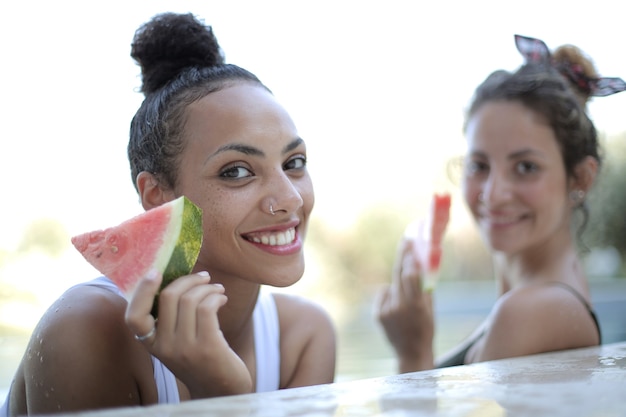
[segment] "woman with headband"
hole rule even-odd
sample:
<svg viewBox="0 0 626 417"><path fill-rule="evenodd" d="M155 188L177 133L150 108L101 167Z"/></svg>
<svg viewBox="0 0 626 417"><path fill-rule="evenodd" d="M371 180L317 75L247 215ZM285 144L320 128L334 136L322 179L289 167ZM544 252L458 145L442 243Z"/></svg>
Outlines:
<svg viewBox="0 0 626 417"><path fill-rule="evenodd" d="M601 343L600 327L592 306L587 280L581 261L573 227L576 211L582 214L584 227L588 215L586 198L594 183L601 165L597 132L586 112L586 103L591 96L606 96L626 89L626 84L622 79L599 77L592 64L576 46L562 46L552 53L541 40L516 35L516 46L527 62L515 72L495 71L476 90L468 112L464 128L468 151L464 160L462 184L464 199L492 256L499 296L488 317L464 342L441 357L435 358L433 347L434 325L432 293L422 289L422 266L414 254L413 241L401 241L391 284L383 291L377 306L378 318L397 356L399 372L406 372L597 345Z"/></svg>

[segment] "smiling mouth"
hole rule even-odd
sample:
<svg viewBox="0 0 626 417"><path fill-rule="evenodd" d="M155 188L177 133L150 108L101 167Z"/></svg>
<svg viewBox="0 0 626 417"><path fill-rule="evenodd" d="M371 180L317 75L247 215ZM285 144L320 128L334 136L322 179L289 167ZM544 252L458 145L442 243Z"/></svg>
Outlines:
<svg viewBox="0 0 626 417"><path fill-rule="evenodd" d="M286 230L279 232L270 232L258 233L250 234L243 237L252 242L265 245L272 246L279 246L289 244L294 242L296 234L295 228L290 228Z"/></svg>
<svg viewBox="0 0 626 417"><path fill-rule="evenodd" d="M490 224L491 224L495 226L508 225L518 222L521 218L517 216L485 216L482 218Z"/></svg>

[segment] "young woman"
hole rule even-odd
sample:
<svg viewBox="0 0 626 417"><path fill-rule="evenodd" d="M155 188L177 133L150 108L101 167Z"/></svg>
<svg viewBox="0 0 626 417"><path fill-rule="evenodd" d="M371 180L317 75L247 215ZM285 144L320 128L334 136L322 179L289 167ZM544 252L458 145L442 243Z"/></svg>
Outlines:
<svg viewBox="0 0 626 417"><path fill-rule="evenodd" d="M14 380L5 408L9 415L41 414L113 407L143 405L327 383L333 382L335 367L335 332L327 314L313 303L294 296L261 291L262 286L286 287L298 281L304 272L303 241L315 197L307 168L306 147L289 115L269 91L251 72L225 62L211 28L189 14L165 14L156 16L136 31L131 55L142 67L144 100L131 123L128 153L133 181L146 211L185 194L203 210L204 242L193 274L177 279L160 293L158 323L149 312L161 279L158 273L145 277L129 304L106 276L71 288L53 305L38 324Z"/></svg>
<svg viewBox="0 0 626 417"><path fill-rule="evenodd" d="M586 101L592 95L605 95L624 90L623 80L599 78L590 63L576 47L566 45L551 54L543 41L517 36L517 46L528 62L514 73L498 71L490 75L477 89L469 110L465 128L468 150L464 165L463 190L465 201L492 255L496 279L499 285L499 297L487 318L471 336L452 351L435 361L432 344L434 332L432 294L422 290L420 265L414 254L413 245L409 240L401 242L391 285L383 292L378 305L378 317L398 357L400 372L405 372L595 345L601 343L600 327L592 308L587 280L581 264L572 225L575 210L581 210L586 217L585 199L595 180L600 164L596 129L584 110Z"/></svg>

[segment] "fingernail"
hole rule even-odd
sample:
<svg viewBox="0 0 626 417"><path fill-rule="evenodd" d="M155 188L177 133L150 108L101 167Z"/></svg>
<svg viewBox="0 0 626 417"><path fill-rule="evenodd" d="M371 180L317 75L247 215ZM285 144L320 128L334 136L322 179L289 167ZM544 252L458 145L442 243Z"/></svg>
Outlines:
<svg viewBox="0 0 626 417"><path fill-rule="evenodd" d="M147 280L154 281L157 279L159 272L156 268L154 268L149 270L145 278Z"/></svg>
<svg viewBox="0 0 626 417"><path fill-rule="evenodd" d="M201 271L197 273L198 275L203 276L209 276L209 273L206 271Z"/></svg>

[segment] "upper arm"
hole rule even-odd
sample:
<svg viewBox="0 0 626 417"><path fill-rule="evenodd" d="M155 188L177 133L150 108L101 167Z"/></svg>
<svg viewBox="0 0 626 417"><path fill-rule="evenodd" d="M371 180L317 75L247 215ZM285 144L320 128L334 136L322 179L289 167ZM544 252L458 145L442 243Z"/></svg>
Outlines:
<svg viewBox="0 0 626 417"><path fill-rule="evenodd" d="M513 292L508 296L502 298L496 305L484 335L470 352L468 356L470 362L482 361L521 356L593 345L596 339L595 330L586 307L568 293L556 287L535 287Z"/></svg>
<svg viewBox="0 0 626 417"><path fill-rule="evenodd" d="M22 366L25 384L26 401L29 413L34 414L91 409L139 404L141 397L137 382L133 376L134 370L131 359L134 347L124 320L125 301L118 296L104 294L102 289L73 289L55 303L45 314L33 333L23 360Z"/></svg>
<svg viewBox="0 0 626 417"><path fill-rule="evenodd" d="M280 388L288 388L329 383L334 382L336 355L336 335L334 326L328 314L320 307L302 298L281 294L274 294L278 311L280 324L281 378Z"/></svg>

